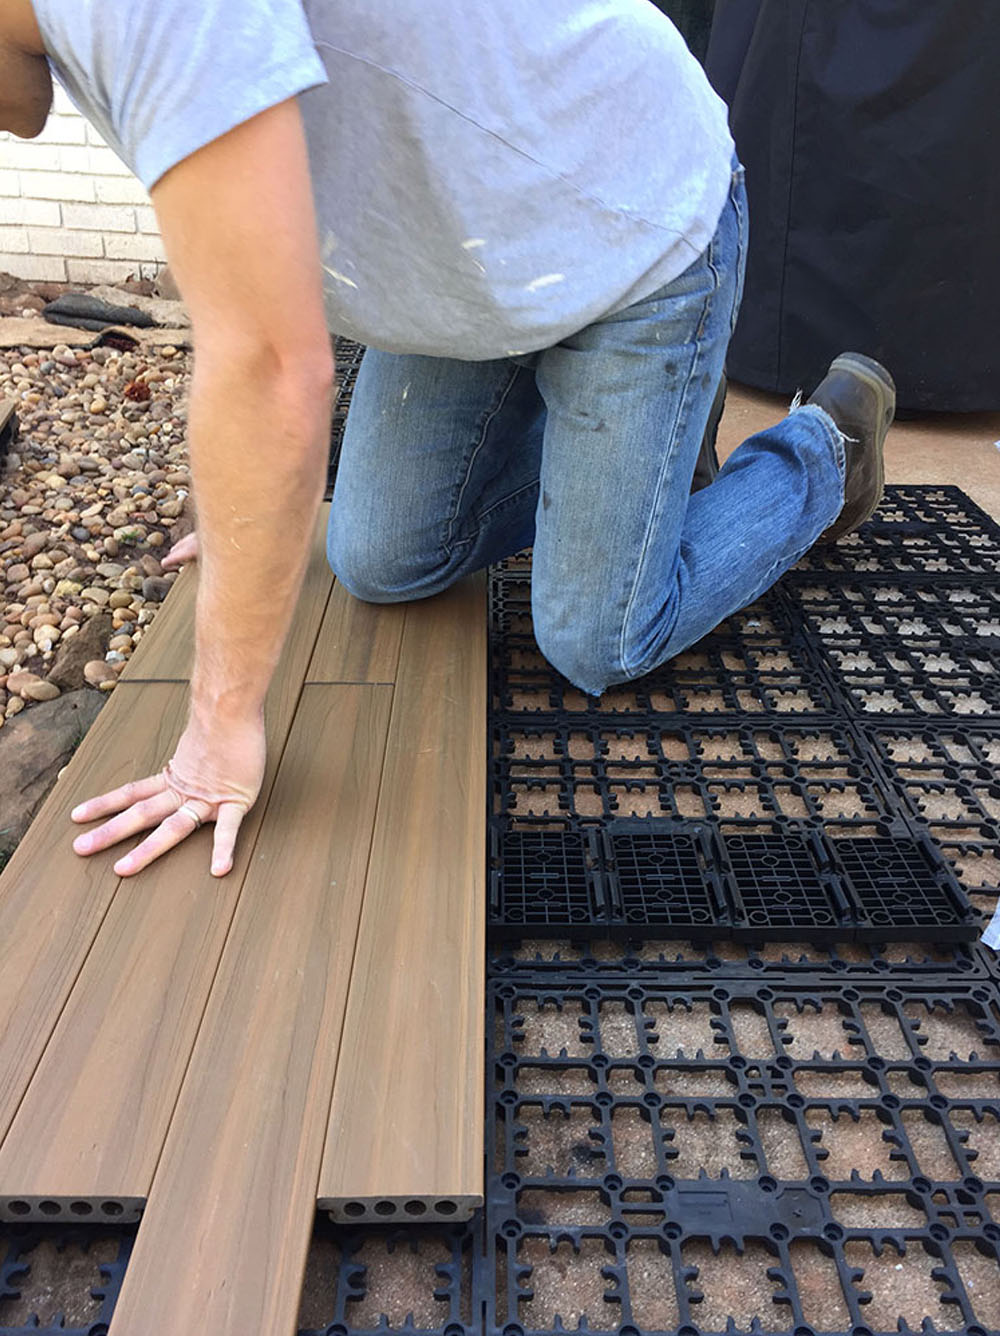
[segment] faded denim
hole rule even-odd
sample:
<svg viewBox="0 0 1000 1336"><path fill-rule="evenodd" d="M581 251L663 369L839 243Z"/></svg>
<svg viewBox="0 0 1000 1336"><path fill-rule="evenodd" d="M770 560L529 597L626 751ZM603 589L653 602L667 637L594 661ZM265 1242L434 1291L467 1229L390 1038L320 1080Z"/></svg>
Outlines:
<svg viewBox="0 0 1000 1336"><path fill-rule="evenodd" d="M797 408L777 425L748 439L731 455L710 487L689 496L694 465L739 305L748 235L742 167L734 166L729 198L710 246L681 276L643 301L581 330L552 348L527 356L476 362L368 352L363 360L348 417L328 532L329 564L350 592L369 602L421 599L533 543L532 607L537 640L548 660L575 685L591 694L648 672L707 633L728 615L754 600L804 553L841 510L845 448L832 419L816 405Z"/></svg>

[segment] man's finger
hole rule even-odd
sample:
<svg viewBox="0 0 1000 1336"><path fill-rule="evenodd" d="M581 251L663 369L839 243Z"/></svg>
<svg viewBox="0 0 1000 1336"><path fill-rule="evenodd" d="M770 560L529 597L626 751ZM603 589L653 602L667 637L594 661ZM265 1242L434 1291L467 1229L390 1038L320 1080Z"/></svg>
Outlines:
<svg viewBox="0 0 1000 1336"><path fill-rule="evenodd" d="M198 543L196 534L192 533L186 536L171 547L161 563L163 569L170 569L181 566L189 561L197 559L198 553Z"/></svg>
<svg viewBox="0 0 1000 1336"><path fill-rule="evenodd" d="M158 826L134 849L113 864L115 873L121 876L130 876L142 870L160 856L180 843L198 827L193 823L190 812L183 807L178 809Z"/></svg>
<svg viewBox="0 0 1000 1336"><path fill-rule="evenodd" d="M177 810L177 800L174 794L165 789L149 798L137 802L101 826L77 837L72 844L78 854L87 855L100 851L131 836L158 824Z"/></svg>
<svg viewBox="0 0 1000 1336"><path fill-rule="evenodd" d="M126 785L80 804L71 811L71 819L81 824L120 812L136 803L152 797L165 790L165 782L162 773Z"/></svg>
<svg viewBox="0 0 1000 1336"><path fill-rule="evenodd" d="M220 877L225 875L232 869L236 838L246 810L243 805L235 803L224 803L220 806L216 821L211 869L212 875Z"/></svg>

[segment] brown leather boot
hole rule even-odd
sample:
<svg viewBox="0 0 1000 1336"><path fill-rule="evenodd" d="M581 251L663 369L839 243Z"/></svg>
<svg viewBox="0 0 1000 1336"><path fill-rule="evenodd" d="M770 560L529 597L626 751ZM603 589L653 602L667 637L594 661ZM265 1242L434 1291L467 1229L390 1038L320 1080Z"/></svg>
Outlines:
<svg viewBox="0 0 1000 1336"><path fill-rule="evenodd" d="M895 410L895 386L891 375L880 363L859 353L845 352L833 361L827 375L807 401L822 407L834 421L844 439L846 460L845 497L842 509L835 521L819 536L818 543L832 542L858 527L871 516L882 498L884 483L883 447Z"/></svg>

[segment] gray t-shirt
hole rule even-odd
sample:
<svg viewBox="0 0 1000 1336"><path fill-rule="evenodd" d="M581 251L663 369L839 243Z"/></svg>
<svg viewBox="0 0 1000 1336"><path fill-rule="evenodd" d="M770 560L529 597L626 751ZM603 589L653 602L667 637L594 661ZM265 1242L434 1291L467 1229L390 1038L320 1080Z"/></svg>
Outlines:
<svg viewBox="0 0 1000 1336"><path fill-rule="evenodd" d="M80 108L149 188L173 165L257 112L299 93L311 160L329 328L385 350L478 360L538 350L648 295L683 272L709 243L727 194L733 150L724 108L672 24L647 0L517 0L486 4L441 0L240 0L33 0L55 75Z"/></svg>

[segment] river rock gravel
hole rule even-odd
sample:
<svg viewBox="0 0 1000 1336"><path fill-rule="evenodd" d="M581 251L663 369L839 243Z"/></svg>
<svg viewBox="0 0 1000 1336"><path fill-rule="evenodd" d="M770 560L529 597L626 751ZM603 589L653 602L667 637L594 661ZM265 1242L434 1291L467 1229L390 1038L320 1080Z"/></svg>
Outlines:
<svg viewBox="0 0 1000 1336"><path fill-rule="evenodd" d="M0 397L15 401L21 432L0 472L0 726L25 708L86 684L108 692L152 621L176 574L162 571L161 560L173 542L192 527L186 511L190 486L184 412L191 365L188 351L168 346L130 351L106 346L83 350L60 345L48 350L0 349ZM72 640L87 629L88 657L73 652Z"/></svg>

